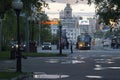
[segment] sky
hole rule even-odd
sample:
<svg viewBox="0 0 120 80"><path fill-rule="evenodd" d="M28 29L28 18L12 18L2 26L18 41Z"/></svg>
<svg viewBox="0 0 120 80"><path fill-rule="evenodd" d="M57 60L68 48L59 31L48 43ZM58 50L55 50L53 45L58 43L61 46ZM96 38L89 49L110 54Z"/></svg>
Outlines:
<svg viewBox="0 0 120 80"><path fill-rule="evenodd" d="M76 3L76 0L68 0L71 5L72 11L74 16L82 16L86 15L87 16L96 14L95 13L95 8L93 7L96 7L92 4L93 5L88 5L86 0L83 0ZM56 2L52 2L51 0L45 0L49 5L49 9L45 8L44 9L45 13L50 17L48 18L59 18L59 13L62 9L63 11L66 5L66 0L53 0Z"/></svg>

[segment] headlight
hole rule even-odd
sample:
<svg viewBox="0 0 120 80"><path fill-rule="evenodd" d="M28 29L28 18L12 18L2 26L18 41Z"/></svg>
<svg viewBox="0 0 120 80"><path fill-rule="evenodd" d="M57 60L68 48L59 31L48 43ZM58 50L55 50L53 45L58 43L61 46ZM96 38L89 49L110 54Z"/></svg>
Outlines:
<svg viewBox="0 0 120 80"><path fill-rule="evenodd" d="M27 45L22 45L25 47Z"/></svg>
<svg viewBox="0 0 120 80"><path fill-rule="evenodd" d="M42 47L44 47L43 45Z"/></svg>
<svg viewBox="0 0 120 80"><path fill-rule="evenodd" d="M50 45L49 47L51 47Z"/></svg>
<svg viewBox="0 0 120 80"><path fill-rule="evenodd" d="M16 48L18 48L18 45L15 45Z"/></svg>
<svg viewBox="0 0 120 80"><path fill-rule="evenodd" d="M84 45L81 44L78 46L82 47Z"/></svg>
<svg viewBox="0 0 120 80"><path fill-rule="evenodd" d="M10 46L13 48L14 48L14 46Z"/></svg>
<svg viewBox="0 0 120 80"><path fill-rule="evenodd" d="M90 44L87 45L90 46Z"/></svg>

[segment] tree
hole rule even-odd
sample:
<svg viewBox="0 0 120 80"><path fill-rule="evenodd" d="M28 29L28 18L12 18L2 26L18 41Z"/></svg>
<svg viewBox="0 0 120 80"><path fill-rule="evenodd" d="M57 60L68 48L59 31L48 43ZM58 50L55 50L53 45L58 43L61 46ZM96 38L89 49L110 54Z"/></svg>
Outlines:
<svg viewBox="0 0 120 80"><path fill-rule="evenodd" d="M102 38L103 36L103 32L101 30L97 30L94 34L94 37L97 38Z"/></svg>
<svg viewBox="0 0 120 80"><path fill-rule="evenodd" d="M105 23L106 25L110 25L110 19L111 19L115 22L117 23L120 15L120 1L118 0L93 0L95 1L91 0L88 0L88 4L94 3L96 5L96 9L97 15L101 16L100 17L100 21Z"/></svg>
<svg viewBox="0 0 120 80"><path fill-rule="evenodd" d="M0 0L0 19L5 19L3 20L5 21L1 22L2 24L3 22L3 28L0 23L0 29L1 30L0 33L1 33L0 36L0 52L2 47L1 48L1 44L3 39L1 38L4 37L4 41L2 42L6 43L4 42L9 42L11 39L17 37L15 36L16 34L16 25L15 27L16 23L16 18L15 20L16 16L15 13L12 7L12 5L11 5L13 0ZM33 5L37 7L38 11L41 11L41 6L47 7L48 5L45 1L41 0L20 0L22 1L24 6L23 7L23 8L21 12L23 13L27 13L29 17L33 12L31 9L31 5ZM25 17L23 17L19 18L24 20L21 20L21 24L19 25L23 26L21 28L21 32L22 32L24 33L23 34L22 34L21 35L23 40L25 40L25 36L24 35L22 35L26 33L25 32L25 26L26 22L25 21ZM6 40L8 41L5 41Z"/></svg>
<svg viewBox="0 0 120 80"><path fill-rule="evenodd" d="M2 49L2 21L4 17L4 13L11 8L10 7L11 0L0 0L0 52Z"/></svg>
<svg viewBox="0 0 120 80"><path fill-rule="evenodd" d="M51 42L52 38L52 37L50 29L46 28L42 28L41 31L41 42Z"/></svg>

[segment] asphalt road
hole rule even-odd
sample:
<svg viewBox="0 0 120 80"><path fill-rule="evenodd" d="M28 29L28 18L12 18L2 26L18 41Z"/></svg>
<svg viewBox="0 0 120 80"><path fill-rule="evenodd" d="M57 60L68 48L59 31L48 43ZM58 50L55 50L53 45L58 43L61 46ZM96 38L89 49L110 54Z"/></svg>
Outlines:
<svg viewBox="0 0 120 80"><path fill-rule="evenodd" d="M72 54L69 53L68 57L34 57L29 57L26 59L22 59L22 71L25 72L33 72L33 75L23 79L24 80L120 80L120 54L119 49L115 50L110 49L108 50L87 50L77 51ZM17 60L6 60L4 61L0 61L0 70L10 70L15 71L16 61Z"/></svg>
<svg viewBox="0 0 120 80"><path fill-rule="evenodd" d="M24 61L23 62L23 71L28 72L38 72L33 75L35 79L36 78L42 80L50 80L48 79L57 80L120 80L120 75L119 77L120 71L120 61L119 63L120 57L103 56L99 57L89 57L81 56L83 57L68 56L70 57L50 58L30 58Z"/></svg>
<svg viewBox="0 0 120 80"><path fill-rule="evenodd" d="M25 72L33 72L33 75L23 79L21 80L120 80L120 49L112 49L109 47L103 48L102 46L98 45L94 46L93 46L91 50L75 50L77 49L73 48L73 54L71 54L69 48L68 50L66 49L63 50L63 54L64 53L69 55L66 57L29 57L26 59L22 59L22 71ZM0 71L8 70L15 71L16 69L16 60L3 60L5 61L0 61ZM55 45L53 49L54 50L41 50L40 46L39 48L38 46L38 55L39 53L40 52L59 52L59 50L56 50Z"/></svg>

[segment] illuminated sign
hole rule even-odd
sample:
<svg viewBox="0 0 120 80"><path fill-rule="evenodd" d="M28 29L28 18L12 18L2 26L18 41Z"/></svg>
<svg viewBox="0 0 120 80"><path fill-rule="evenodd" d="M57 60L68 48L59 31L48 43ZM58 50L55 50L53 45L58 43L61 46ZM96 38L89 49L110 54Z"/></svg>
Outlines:
<svg viewBox="0 0 120 80"><path fill-rule="evenodd" d="M89 20L79 20L79 25L89 25Z"/></svg>
<svg viewBox="0 0 120 80"><path fill-rule="evenodd" d="M40 24L45 24L50 25L55 24L53 25L58 25L58 21L41 21Z"/></svg>

